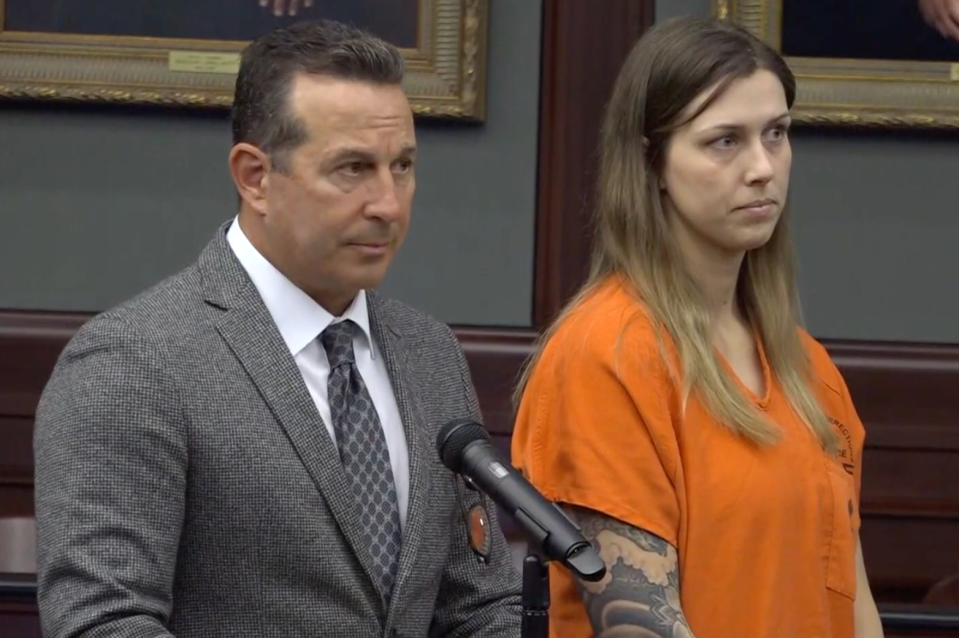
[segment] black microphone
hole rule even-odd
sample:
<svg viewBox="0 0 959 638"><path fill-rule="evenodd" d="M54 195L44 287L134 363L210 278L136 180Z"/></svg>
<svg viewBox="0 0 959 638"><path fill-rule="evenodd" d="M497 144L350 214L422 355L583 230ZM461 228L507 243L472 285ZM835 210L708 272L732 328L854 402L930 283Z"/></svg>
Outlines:
<svg viewBox="0 0 959 638"><path fill-rule="evenodd" d="M606 574L606 566L594 548L582 535L579 529L556 504L549 501L530 484L518 471L502 458L498 451L490 442L489 434L480 424L467 420L454 420L442 427L437 438L437 448L443 464L455 473L465 476L517 521L546 560L558 560L583 580L598 581Z"/></svg>

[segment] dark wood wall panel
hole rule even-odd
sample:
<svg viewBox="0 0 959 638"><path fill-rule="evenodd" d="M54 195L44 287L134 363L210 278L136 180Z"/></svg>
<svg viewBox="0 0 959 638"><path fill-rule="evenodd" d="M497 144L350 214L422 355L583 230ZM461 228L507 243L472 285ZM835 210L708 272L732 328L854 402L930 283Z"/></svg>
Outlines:
<svg viewBox="0 0 959 638"><path fill-rule="evenodd" d="M900 602L919 602L936 582L959 570L959 391L959 347L825 342L842 371L868 431L863 490L863 546L879 599ZM0 312L0 485L0 514L28 514L32 512L32 417L42 389L62 347L87 316ZM512 418L510 395L522 364L531 352L534 332L458 329L457 333L469 362L488 427L502 451L508 455ZM516 532L508 520L505 527Z"/></svg>
<svg viewBox="0 0 959 638"><path fill-rule="evenodd" d="M865 513L911 515L927 518L949 518L959 513L959 449L950 451L909 449L910 441L903 441L903 447L897 448L892 443L879 448L870 442L864 471L868 473L869 492L862 507ZM895 435L891 426L884 426L887 438ZM900 441L909 436L911 432L899 432ZM959 552L959 533L955 547Z"/></svg>
<svg viewBox="0 0 959 638"><path fill-rule="evenodd" d="M34 512L33 497L33 462L32 445L33 423L32 408L29 414L17 415L10 415L11 408L18 408L25 404L35 406L39 396L35 391L24 388L22 393L8 393L0 396L0 517L9 517L32 516ZM0 344L0 371L11 366Z"/></svg>
<svg viewBox="0 0 959 638"><path fill-rule="evenodd" d="M543 14L539 156L537 196L534 326L542 328L581 282L586 271L589 247L589 194L592 190L596 152L603 110L622 63L637 40L653 22L655 3L651 0L607 0L588 2L580 0L545 0Z"/></svg>
<svg viewBox="0 0 959 638"><path fill-rule="evenodd" d="M523 363L529 355L536 334L531 331L475 329L457 329L456 333L469 363L473 377L483 381L476 384L477 395L483 408L485 424L492 433L508 436L512 433L512 413L511 396Z"/></svg>
<svg viewBox="0 0 959 638"><path fill-rule="evenodd" d="M33 468L31 442L32 434L33 414L10 416L5 412L0 418L0 430L3 434L2 441L0 445L0 474L18 482L31 481ZM30 402L35 406L37 397L24 393L24 400ZM0 401L0 411L6 409L2 401ZM5 366L0 363L0 368Z"/></svg>
<svg viewBox="0 0 959 638"><path fill-rule="evenodd" d="M35 604L23 604L4 601L0 598L0 635L4 638L42 638L42 634Z"/></svg>
<svg viewBox="0 0 959 638"><path fill-rule="evenodd" d="M0 516L30 516L34 513L33 498L33 462L32 447L33 417L43 387L62 348L88 315L60 313L38 313L5 311L0 314Z"/></svg>
<svg viewBox="0 0 959 638"><path fill-rule="evenodd" d="M895 597L894 602L921 602L922 598L935 584L948 576L959 573L959 512L954 512L952 516L930 517L915 515L877 513L874 507L874 513L863 512L862 544L864 557L867 561L871 586L878 591L874 593L881 598Z"/></svg>

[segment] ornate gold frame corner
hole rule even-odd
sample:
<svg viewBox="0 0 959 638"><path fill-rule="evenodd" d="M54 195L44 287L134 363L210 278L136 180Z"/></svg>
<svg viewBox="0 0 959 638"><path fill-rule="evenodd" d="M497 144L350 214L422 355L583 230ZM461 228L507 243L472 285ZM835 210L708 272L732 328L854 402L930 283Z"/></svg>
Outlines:
<svg viewBox="0 0 959 638"><path fill-rule="evenodd" d="M896 128L959 129L959 63L785 57L797 80L797 95L793 114L795 122L824 126ZM716 18L733 21L780 51L781 45L783 0L713 0L713 11Z"/></svg>
<svg viewBox="0 0 959 638"><path fill-rule="evenodd" d="M167 106L222 109L231 107L239 56L246 42L14 32L0 30L0 99ZM408 66L404 83L414 113L420 116L485 121L489 11L488 0L420 0L420 30L416 49L401 49ZM0 26L5 2L0 0Z"/></svg>

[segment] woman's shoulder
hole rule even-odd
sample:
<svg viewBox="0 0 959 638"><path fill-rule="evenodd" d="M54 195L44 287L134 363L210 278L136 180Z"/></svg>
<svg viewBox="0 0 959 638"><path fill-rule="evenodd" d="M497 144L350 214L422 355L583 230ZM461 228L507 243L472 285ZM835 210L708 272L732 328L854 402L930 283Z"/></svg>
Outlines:
<svg viewBox="0 0 959 638"><path fill-rule="evenodd" d="M826 346L804 329L799 327L800 336L808 357L813 375L828 389L840 398L845 400L847 393L845 382L839 369L833 360Z"/></svg>
<svg viewBox="0 0 959 638"><path fill-rule="evenodd" d="M643 357L649 354L661 354L656 323L646 306L624 281L618 277L609 277L584 293L582 297L557 324L544 348L544 356L574 355L583 352L592 358L611 359L620 351L630 352L630 358Z"/></svg>

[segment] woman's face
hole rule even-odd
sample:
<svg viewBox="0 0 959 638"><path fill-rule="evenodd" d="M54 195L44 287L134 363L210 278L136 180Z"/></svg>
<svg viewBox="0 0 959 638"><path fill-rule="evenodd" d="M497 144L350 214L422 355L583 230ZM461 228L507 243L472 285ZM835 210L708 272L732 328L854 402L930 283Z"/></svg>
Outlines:
<svg viewBox="0 0 959 638"><path fill-rule="evenodd" d="M672 134L665 148L663 169L659 183L665 208L683 251L710 252L741 256L746 251L760 247L771 237L786 202L791 164L791 150L788 138L789 114L783 86L774 74L764 69L748 77L736 80L702 113ZM694 112L712 93L710 88L697 97L689 106L687 112Z"/></svg>

